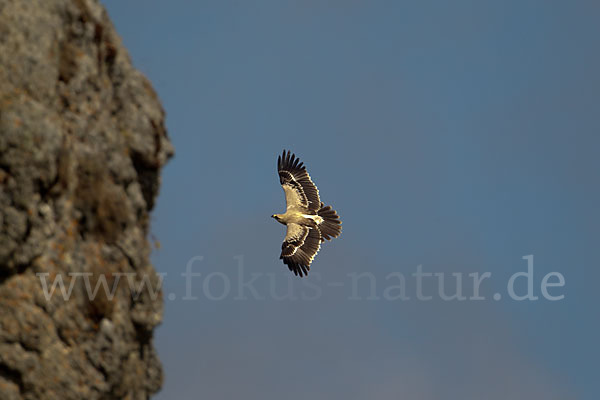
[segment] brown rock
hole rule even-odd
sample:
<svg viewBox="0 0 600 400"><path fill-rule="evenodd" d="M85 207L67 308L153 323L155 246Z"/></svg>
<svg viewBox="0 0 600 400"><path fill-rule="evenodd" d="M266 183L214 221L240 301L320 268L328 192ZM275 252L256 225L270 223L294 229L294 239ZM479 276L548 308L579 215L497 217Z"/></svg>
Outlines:
<svg viewBox="0 0 600 400"><path fill-rule="evenodd" d="M146 239L149 217L160 183L160 170L173 153L164 125L164 113L155 93L146 78L134 68L103 7L95 0L0 0L0 399L146 399L160 388L162 379L161 367L152 344L152 331L162 319L162 296L145 287L138 291L140 282L150 283L154 290L160 281L149 261L150 246ZM70 295L63 297L60 286L49 297L47 291L60 278Z"/></svg>

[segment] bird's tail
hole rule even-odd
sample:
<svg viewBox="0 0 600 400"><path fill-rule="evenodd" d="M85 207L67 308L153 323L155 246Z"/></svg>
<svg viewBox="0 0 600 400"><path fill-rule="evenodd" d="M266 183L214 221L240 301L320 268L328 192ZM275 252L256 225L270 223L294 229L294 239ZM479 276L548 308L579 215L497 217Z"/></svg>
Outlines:
<svg viewBox="0 0 600 400"><path fill-rule="evenodd" d="M319 211L318 210L318 215L322 217L324 221L319 224L319 228L321 232L322 239L330 240L337 237L341 234L342 227L341 226L341 221L335 210L330 206L325 206L321 202L321 207Z"/></svg>

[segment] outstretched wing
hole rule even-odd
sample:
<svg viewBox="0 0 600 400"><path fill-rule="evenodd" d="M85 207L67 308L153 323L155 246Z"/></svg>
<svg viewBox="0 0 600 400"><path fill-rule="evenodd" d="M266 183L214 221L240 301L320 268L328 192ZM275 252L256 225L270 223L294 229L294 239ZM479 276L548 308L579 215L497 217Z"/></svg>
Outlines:
<svg viewBox="0 0 600 400"><path fill-rule="evenodd" d="M282 245L282 250L280 258L294 274L302 276L307 275L312 261L319 250L321 241L321 235L318 228L312 228L293 223L288 223L287 228L287 232Z"/></svg>
<svg viewBox="0 0 600 400"><path fill-rule="evenodd" d="M294 209L301 209L316 212L319 210L321 204L317 187L312 181L302 162L293 154L284 150L282 155L278 157L278 172L281 184L284 190L286 198L287 210Z"/></svg>

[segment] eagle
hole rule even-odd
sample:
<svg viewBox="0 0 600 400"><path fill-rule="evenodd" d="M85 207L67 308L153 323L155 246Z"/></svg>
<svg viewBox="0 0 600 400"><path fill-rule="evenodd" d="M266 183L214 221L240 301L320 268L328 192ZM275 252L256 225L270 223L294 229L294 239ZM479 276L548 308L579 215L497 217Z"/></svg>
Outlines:
<svg viewBox="0 0 600 400"><path fill-rule="evenodd" d="M335 210L330 206L326 206L320 201L319 192L316 186L312 181L304 165L294 154L284 150L282 155L278 157L277 166L280 183L284 191L286 200L286 212L282 214L273 214L272 218L288 227L282 246L280 258L296 276L302 277L308 275L310 265L320 248L322 242L338 237L341 232L341 221Z"/></svg>

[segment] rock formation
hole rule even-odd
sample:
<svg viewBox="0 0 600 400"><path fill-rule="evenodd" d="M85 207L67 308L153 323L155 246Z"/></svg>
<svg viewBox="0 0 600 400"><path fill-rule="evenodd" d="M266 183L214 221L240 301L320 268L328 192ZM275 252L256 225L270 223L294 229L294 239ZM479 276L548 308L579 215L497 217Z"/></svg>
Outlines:
<svg viewBox="0 0 600 400"><path fill-rule="evenodd" d="M97 0L0 0L0 399L145 399L160 389L162 378L161 367L152 343L153 329L160 323L162 315L162 294L154 292L160 281L149 261L150 247L148 241L149 217L160 183L160 171L173 152L164 127L164 113L155 93L146 78L134 68L104 9ZM51 297L47 295L57 279L62 279L67 297L57 285Z"/></svg>

